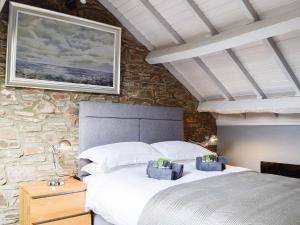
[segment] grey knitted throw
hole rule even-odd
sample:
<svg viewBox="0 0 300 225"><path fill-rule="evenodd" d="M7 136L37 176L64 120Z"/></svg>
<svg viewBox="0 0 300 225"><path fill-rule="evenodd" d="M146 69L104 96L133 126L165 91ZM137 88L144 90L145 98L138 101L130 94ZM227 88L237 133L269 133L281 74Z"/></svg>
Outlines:
<svg viewBox="0 0 300 225"><path fill-rule="evenodd" d="M155 195L148 203L144 209L139 221L138 225L300 225L300 179L289 178L280 176L258 173L250 171L244 172L229 174L178 185L167 189Z"/></svg>

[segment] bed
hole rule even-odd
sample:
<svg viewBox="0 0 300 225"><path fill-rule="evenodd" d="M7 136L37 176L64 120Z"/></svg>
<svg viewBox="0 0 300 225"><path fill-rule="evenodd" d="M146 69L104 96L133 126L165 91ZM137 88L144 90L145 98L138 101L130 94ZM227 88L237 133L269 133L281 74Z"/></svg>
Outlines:
<svg viewBox="0 0 300 225"><path fill-rule="evenodd" d="M183 109L176 107L145 106L141 105L118 104L108 103L99 103L87 101L82 101L80 104L79 118L79 134L80 152L95 146L119 142L132 141L140 141L148 143L152 143L162 141L183 140ZM111 224L104 220L100 215L94 214L94 225L104 225ZM80 160L78 167L78 175L82 180L87 174L81 173L81 168L89 162L85 160Z"/></svg>
<svg viewBox="0 0 300 225"><path fill-rule="evenodd" d="M185 171L183 177L176 181L159 181L145 177L145 165L138 165L127 167L105 174L89 175L81 172L81 168L89 162L84 160L80 160L78 173L80 177L87 185L87 208L94 212L94 225L101 225L197 225L217 225L234 224L247 225L251 224L280 225L295 225L300 224L300 181L292 178L286 178L274 175L262 175L244 168L227 166L226 170L222 172L204 172L196 170L194 160L184 161ZM148 143L167 141L183 140L183 112L181 108L88 102L80 102L80 127L79 136L81 152L94 146L128 141L140 141Z"/></svg>

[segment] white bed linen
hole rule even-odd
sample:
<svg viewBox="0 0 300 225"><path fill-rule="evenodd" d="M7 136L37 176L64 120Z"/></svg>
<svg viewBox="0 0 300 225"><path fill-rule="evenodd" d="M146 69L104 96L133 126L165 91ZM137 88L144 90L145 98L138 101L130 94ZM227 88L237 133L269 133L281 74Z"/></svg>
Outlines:
<svg viewBox="0 0 300 225"><path fill-rule="evenodd" d="M86 208L100 215L111 224L118 225L137 225L138 221L143 209L149 200L157 193L169 187L188 182L202 179L210 177L249 170L245 168L228 166L223 172L205 172L196 170L195 165L195 160L184 162L184 175L182 178L175 181L163 180L157 180L146 177L146 165L139 165L127 167L108 173L87 176L83 179L87 185Z"/></svg>

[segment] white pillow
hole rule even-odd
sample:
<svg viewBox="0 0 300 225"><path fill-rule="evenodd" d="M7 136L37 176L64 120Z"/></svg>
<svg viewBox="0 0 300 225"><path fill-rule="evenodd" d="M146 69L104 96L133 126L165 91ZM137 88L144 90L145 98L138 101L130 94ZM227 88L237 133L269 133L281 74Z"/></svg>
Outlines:
<svg viewBox="0 0 300 225"><path fill-rule="evenodd" d="M212 154L212 152L202 146L187 142L181 141L168 141L164 142L160 142L151 144L151 146L164 156L172 160L187 160L194 159L197 157L202 156L208 154Z"/></svg>
<svg viewBox="0 0 300 225"><path fill-rule="evenodd" d="M121 169L131 167L142 165L142 164L127 165L119 166L116 167L111 169L108 171L103 170L102 168L103 167L98 164L94 162L91 162L81 168L81 171L87 173L91 175L103 174L104 173L110 172Z"/></svg>
<svg viewBox="0 0 300 225"><path fill-rule="evenodd" d="M104 172L108 172L110 170L120 166L130 165L137 164L146 163L150 160L154 160L163 156L160 154L148 144L141 142L121 142L117 143L99 146L91 148L81 153L78 157L80 159L87 159L98 164L98 169Z"/></svg>
<svg viewBox="0 0 300 225"><path fill-rule="evenodd" d="M81 168L81 171L84 172L85 172L92 175L95 174L104 173L104 171L103 171L101 166L94 162L90 163L89 163Z"/></svg>

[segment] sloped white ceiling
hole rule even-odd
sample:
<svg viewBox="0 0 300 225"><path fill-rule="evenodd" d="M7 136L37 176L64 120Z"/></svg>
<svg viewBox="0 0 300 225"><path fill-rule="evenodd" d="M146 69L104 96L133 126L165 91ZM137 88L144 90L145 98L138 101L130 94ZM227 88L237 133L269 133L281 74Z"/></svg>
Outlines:
<svg viewBox="0 0 300 225"><path fill-rule="evenodd" d="M281 96L294 96L295 90L266 43L262 40L244 46L240 46L233 49L236 55L251 75L259 87L265 94L269 98ZM127 20L125 26L129 24L137 30L141 36L151 43L153 49L168 47L179 44L164 26L140 0L100 0L100 3L104 1L116 10ZM211 36L211 32L187 2L187 0L148 0L154 8L180 37L186 42L192 41L196 38L206 38ZM234 99L245 98L256 98L256 92L243 73L233 60L225 51L215 53L201 57L202 60L215 76L222 84ZM241 0L193 0L202 11L213 26L220 32L232 29L253 22L253 20L246 11ZM210 77L193 59L188 59L179 61L171 62L172 67L177 70L188 85L187 88L193 87L204 100L225 99L224 95L217 84ZM294 32L276 37L274 39L296 76L300 79L300 32ZM261 18L267 17L269 11L295 2L298 0L249 0L250 3Z"/></svg>

